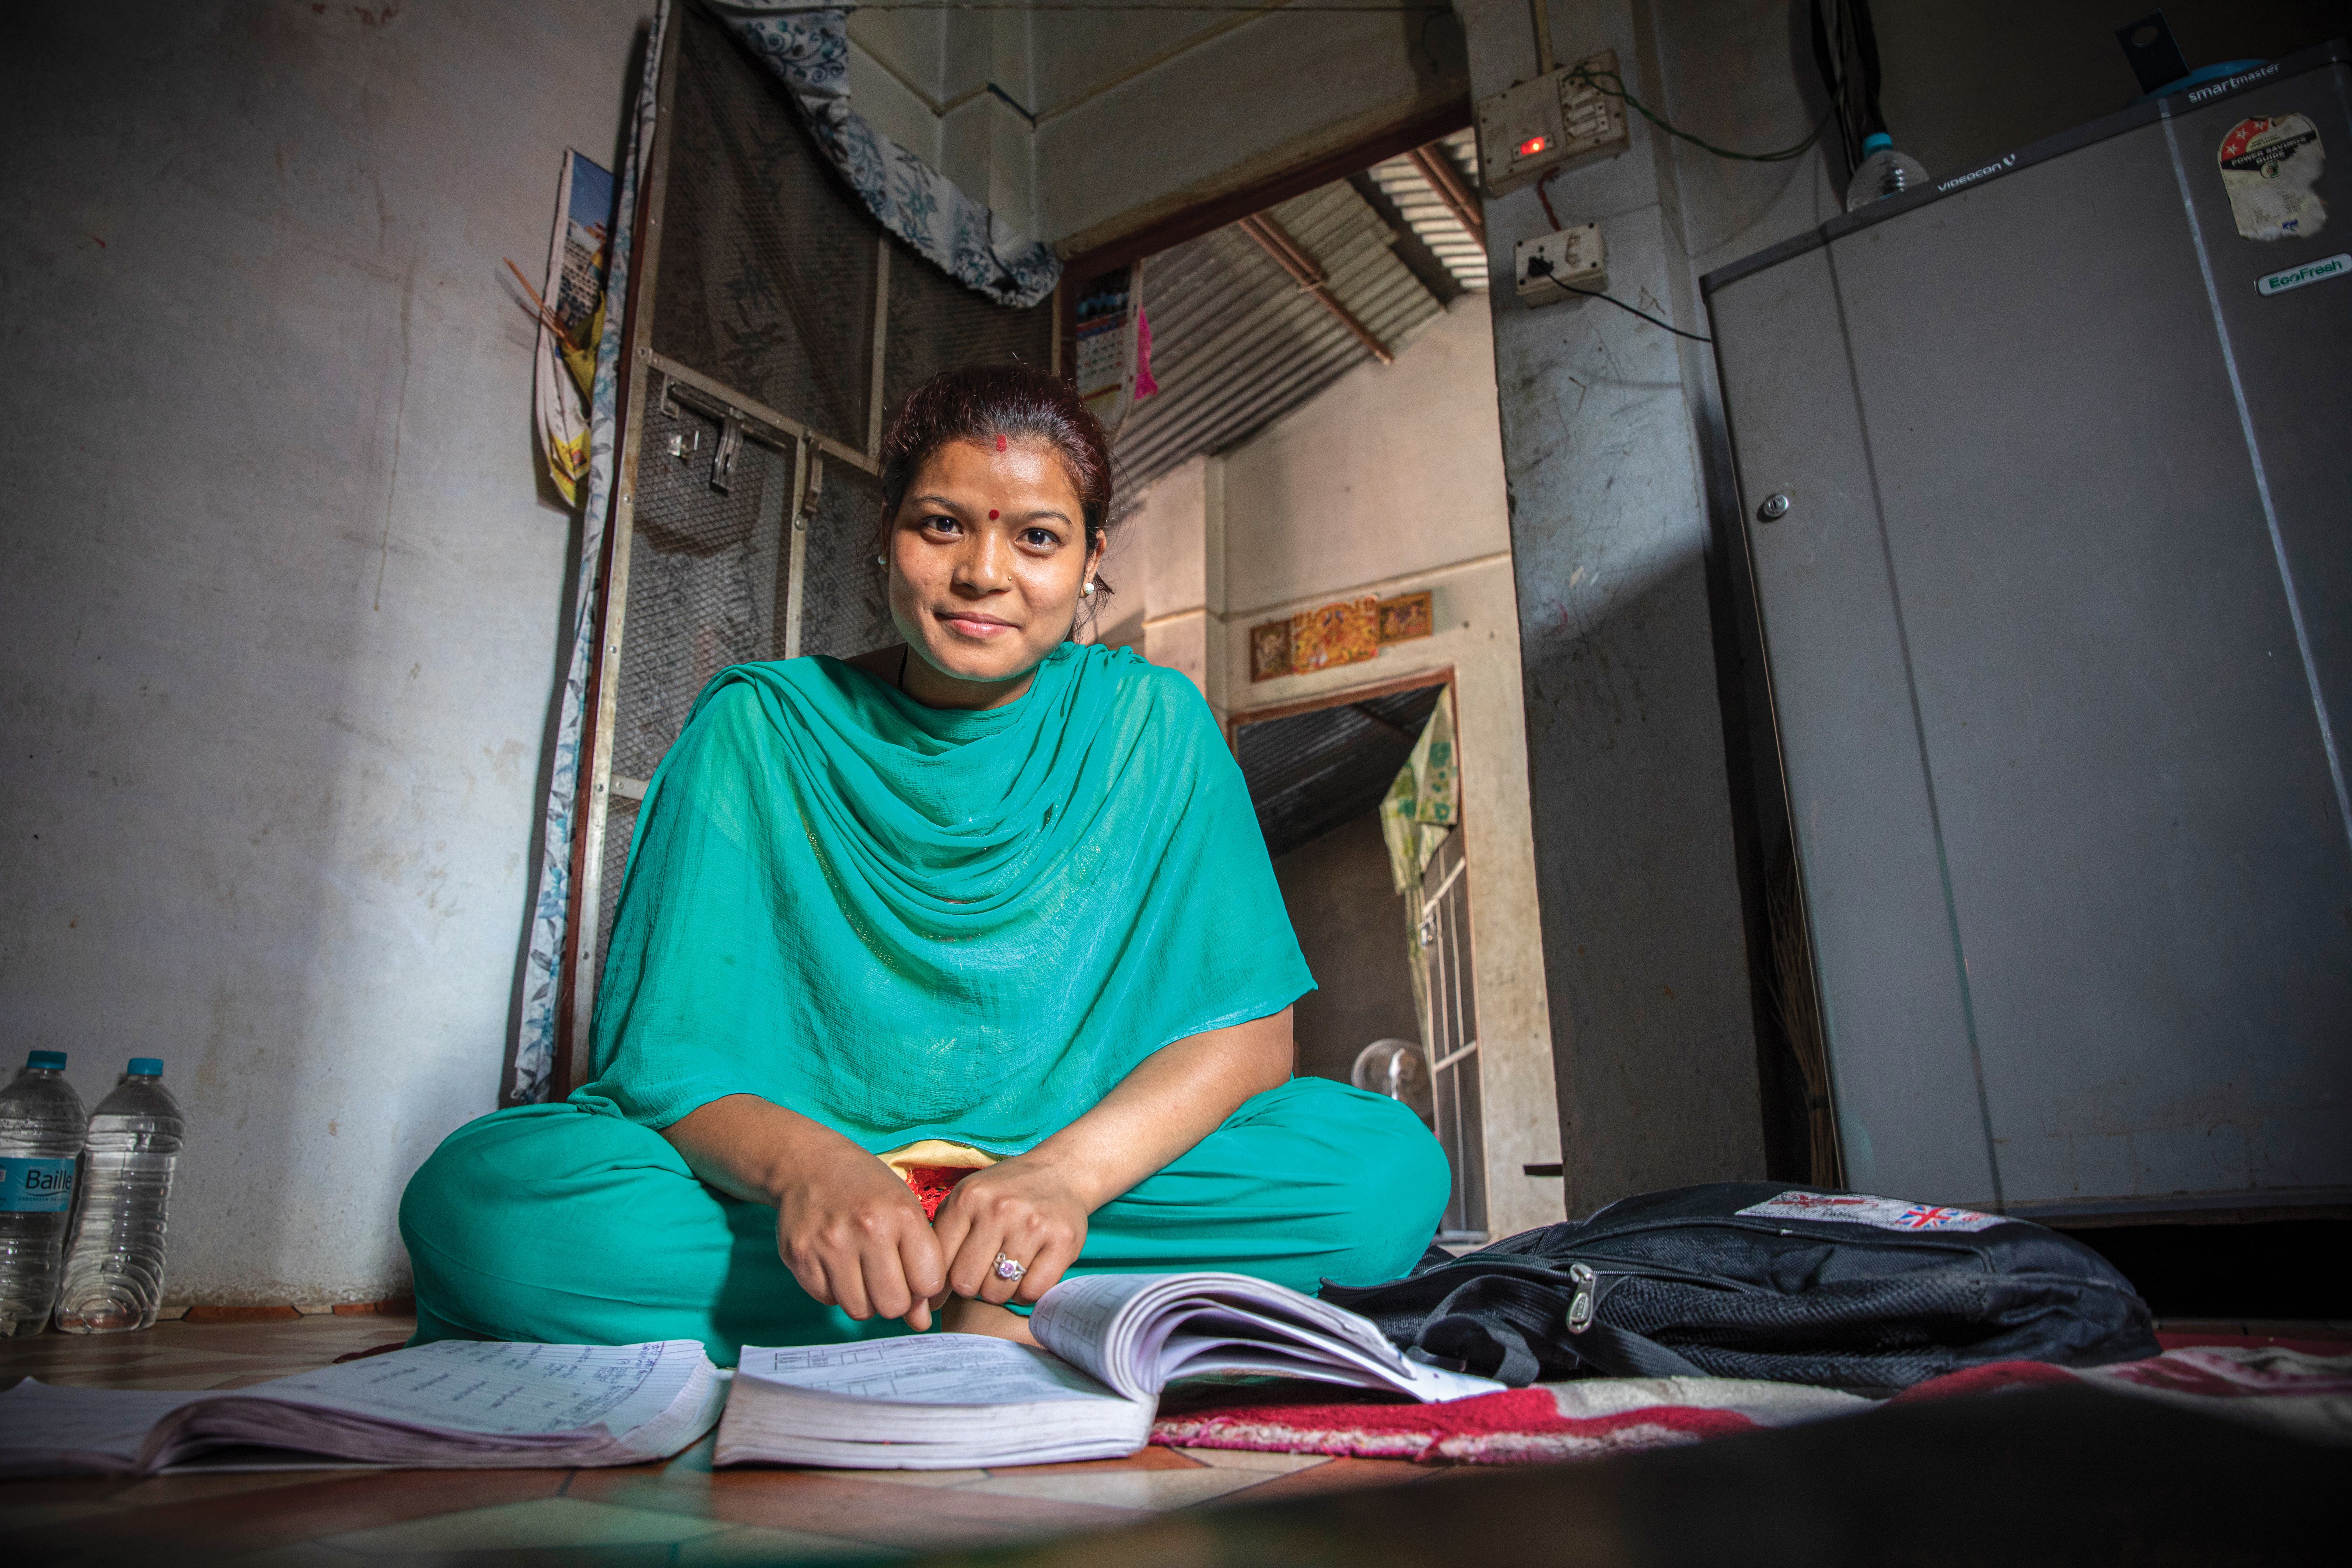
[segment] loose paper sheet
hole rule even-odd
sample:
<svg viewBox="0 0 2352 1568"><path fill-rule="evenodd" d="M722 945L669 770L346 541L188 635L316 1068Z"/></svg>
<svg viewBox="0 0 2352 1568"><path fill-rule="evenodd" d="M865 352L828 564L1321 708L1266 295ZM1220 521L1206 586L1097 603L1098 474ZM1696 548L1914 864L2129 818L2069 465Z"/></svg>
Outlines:
<svg viewBox="0 0 2352 1568"><path fill-rule="evenodd" d="M617 1438L663 1413L681 1393L704 1358L698 1341L672 1341L616 1347L568 1346L446 1341L236 1390L236 1396L286 1401L430 1428L504 1436L572 1432L602 1425Z"/></svg>
<svg viewBox="0 0 2352 1568"><path fill-rule="evenodd" d="M15 1450L48 1455L67 1453L110 1455L130 1463L154 1424L181 1406L218 1396L214 1391L153 1391L65 1387L45 1384L28 1378L0 1396L0 1456Z"/></svg>

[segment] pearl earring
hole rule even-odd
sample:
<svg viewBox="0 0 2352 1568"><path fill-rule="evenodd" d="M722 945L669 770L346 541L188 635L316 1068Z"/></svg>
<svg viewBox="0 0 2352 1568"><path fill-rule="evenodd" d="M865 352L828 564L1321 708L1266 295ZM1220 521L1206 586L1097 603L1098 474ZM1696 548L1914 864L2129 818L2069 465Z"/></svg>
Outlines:
<svg viewBox="0 0 2352 1568"><path fill-rule="evenodd" d="M1083 595L1091 595L1096 592L1096 586L1093 582L1089 581L1083 584L1082 591Z"/></svg>
<svg viewBox="0 0 2352 1568"><path fill-rule="evenodd" d="M886 557L878 554L874 559L874 563L879 566L887 564Z"/></svg>

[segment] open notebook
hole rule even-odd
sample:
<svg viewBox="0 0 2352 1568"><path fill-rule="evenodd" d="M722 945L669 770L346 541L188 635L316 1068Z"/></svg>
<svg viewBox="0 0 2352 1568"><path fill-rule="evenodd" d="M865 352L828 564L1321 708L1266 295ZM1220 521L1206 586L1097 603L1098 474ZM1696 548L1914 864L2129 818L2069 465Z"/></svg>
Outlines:
<svg viewBox="0 0 2352 1568"><path fill-rule="evenodd" d="M57 1387L27 1380L0 1396L0 1476L81 1472L142 1473L180 1468L281 1468L331 1464L457 1468L604 1466L636 1463L677 1453L711 1428L726 1398L726 1382L695 1341L671 1341L613 1348L442 1341L226 1393L176 1393Z"/></svg>
<svg viewBox="0 0 2352 1568"><path fill-rule="evenodd" d="M746 1348L720 1427L715 1463L777 1462L878 1468L950 1468L1127 1456L1145 1445L1161 1388L1176 1378L1223 1373L1298 1378L1381 1390L1435 1403L1496 1391L1501 1384L1406 1360L1366 1319L1280 1286L1233 1273L1103 1275L1067 1279L1048 1290L1031 1316L1032 1333L1051 1353L982 1335L935 1334L823 1346Z"/></svg>

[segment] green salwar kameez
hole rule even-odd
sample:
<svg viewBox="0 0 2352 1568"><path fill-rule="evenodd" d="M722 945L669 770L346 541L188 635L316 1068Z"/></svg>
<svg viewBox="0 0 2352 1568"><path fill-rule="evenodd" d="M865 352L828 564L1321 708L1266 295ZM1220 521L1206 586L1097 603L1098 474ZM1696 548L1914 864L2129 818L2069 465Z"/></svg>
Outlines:
<svg viewBox="0 0 2352 1568"><path fill-rule="evenodd" d="M564 1104L515 1108L458 1128L411 1181L401 1215L417 1280L420 1341L460 1337L613 1343L697 1337L729 1362L742 1342L795 1344L887 1331L807 1299L777 1257L774 1211L705 1187L658 1130L722 1096L751 1094L812 1118L875 1154L940 1138L1002 1157L1027 1151L1092 1108L1146 1057L1172 1041L1277 1013L1311 986L1238 769L1191 682L1121 650L1063 645L1016 702L981 712L929 710L848 666L823 658L730 668L711 680L646 791L611 936L592 1037L597 1077ZM1234 1269L1310 1291L1325 1278L1365 1285L1405 1272L1430 1241L1448 1191L1444 1159L1430 1134L1402 1105L1325 1080L1299 1079L1249 1100L1193 1149L1094 1214L1077 1272Z"/></svg>
<svg viewBox="0 0 2352 1568"><path fill-rule="evenodd" d="M725 1364L742 1344L805 1344L906 1331L893 1321L859 1324L807 1297L778 1258L774 1209L728 1198L698 1181L667 1139L627 1121L556 1105L520 1108L479 1120L453 1134L411 1184L402 1209L419 1297L418 1341L456 1337L593 1344L698 1338ZM1302 1078L1252 1100L1199 1145L1092 1215L1083 1257L1070 1273L1229 1269L1313 1292L1322 1278L1364 1285L1404 1274L1429 1242L1447 1190L1444 1155L1417 1119L1401 1104L1327 1080Z"/></svg>

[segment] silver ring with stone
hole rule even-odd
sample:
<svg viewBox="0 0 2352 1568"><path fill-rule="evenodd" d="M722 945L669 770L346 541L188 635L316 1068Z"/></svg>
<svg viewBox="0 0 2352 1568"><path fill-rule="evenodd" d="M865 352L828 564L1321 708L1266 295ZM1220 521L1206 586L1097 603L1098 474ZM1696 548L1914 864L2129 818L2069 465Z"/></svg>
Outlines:
<svg viewBox="0 0 2352 1568"><path fill-rule="evenodd" d="M1027 1270L1026 1266L1012 1259L1004 1253L1001 1251L995 1255L993 1266L995 1274L1002 1279L1016 1282L1025 1276Z"/></svg>

